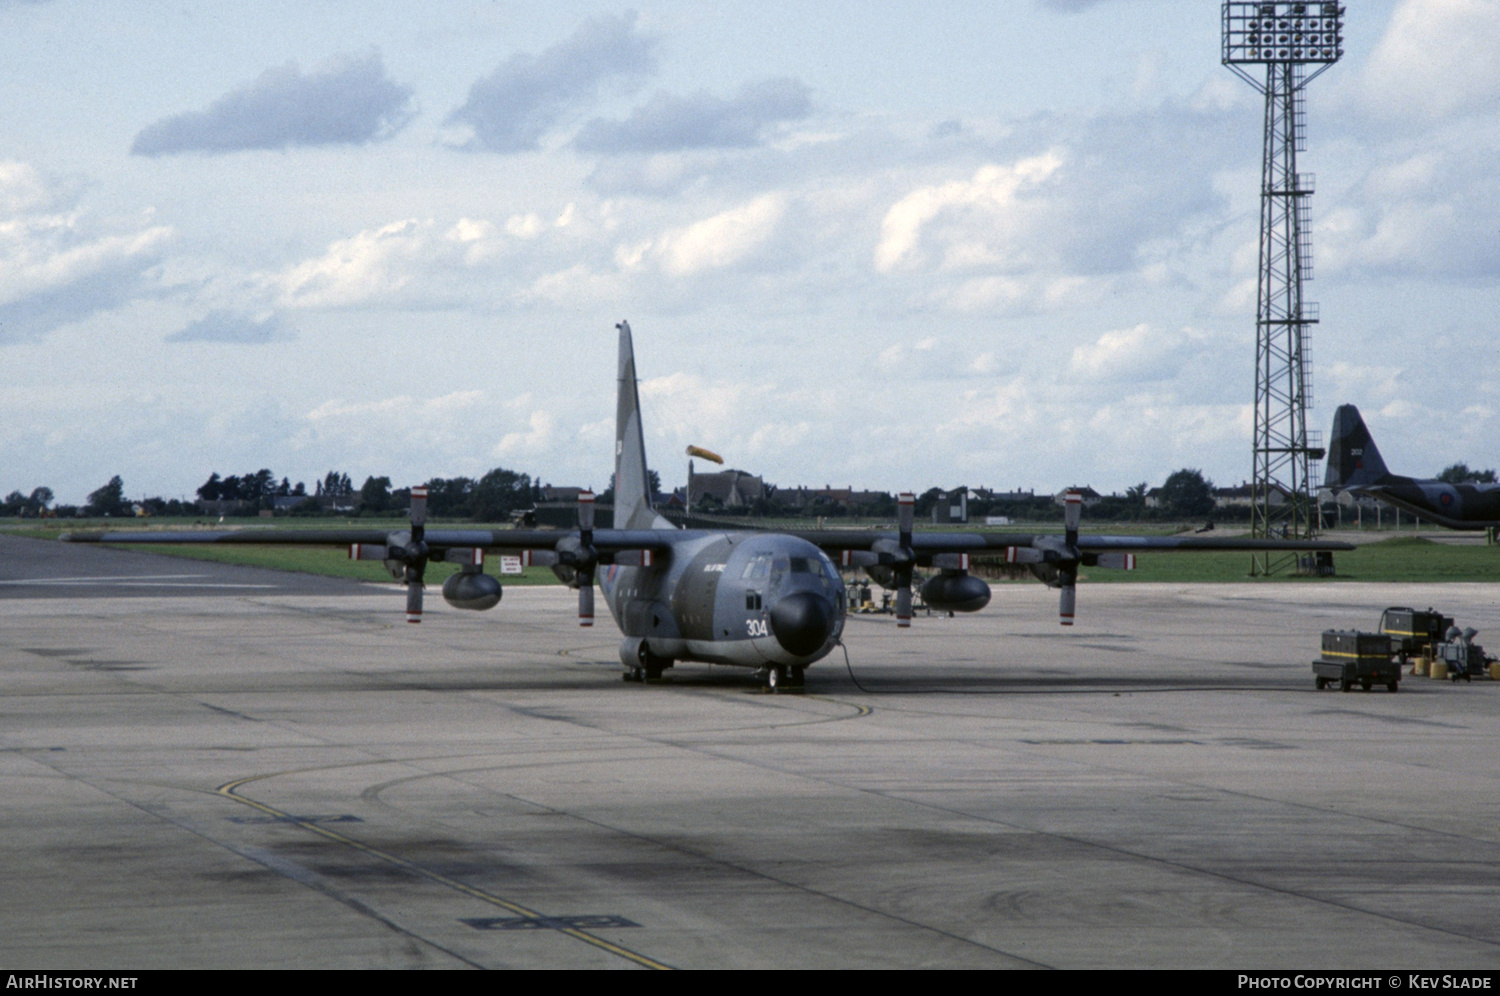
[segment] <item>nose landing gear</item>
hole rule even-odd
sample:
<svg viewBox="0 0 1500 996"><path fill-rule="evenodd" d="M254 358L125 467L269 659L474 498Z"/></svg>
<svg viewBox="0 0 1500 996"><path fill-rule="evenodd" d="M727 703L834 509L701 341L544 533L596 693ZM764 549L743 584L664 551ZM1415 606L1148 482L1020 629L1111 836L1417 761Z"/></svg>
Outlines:
<svg viewBox="0 0 1500 996"><path fill-rule="evenodd" d="M805 666L797 665L773 665L763 669L760 675L768 692L777 693L782 691L799 692L803 690L805 683Z"/></svg>

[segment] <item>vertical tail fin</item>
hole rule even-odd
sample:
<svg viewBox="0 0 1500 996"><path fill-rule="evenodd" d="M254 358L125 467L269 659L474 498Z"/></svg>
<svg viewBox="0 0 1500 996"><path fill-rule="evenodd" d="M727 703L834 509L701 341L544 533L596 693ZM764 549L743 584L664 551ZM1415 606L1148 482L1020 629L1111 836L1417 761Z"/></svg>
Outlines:
<svg viewBox="0 0 1500 996"><path fill-rule="evenodd" d="M615 529L645 529L654 527L656 518L650 504L649 481L640 415L632 337L628 322L622 321L617 326L619 333L619 362L614 509Z"/></svg>
<svg viewBox="0 0 1500 996"><path fill-rule="evenodd" d="M1341 488L1380 484L1391 477L1369 432L1356 406L1347 403L1336 410L1331 433L1328 460L1323 483L1324 487L1336 490Z"/></svg>

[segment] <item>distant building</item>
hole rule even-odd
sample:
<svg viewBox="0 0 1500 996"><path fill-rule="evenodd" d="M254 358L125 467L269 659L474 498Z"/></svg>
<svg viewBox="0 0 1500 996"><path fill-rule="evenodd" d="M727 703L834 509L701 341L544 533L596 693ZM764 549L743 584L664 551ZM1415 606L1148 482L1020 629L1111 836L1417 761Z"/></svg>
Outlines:
<svg viewBox="0 0 1500 996"><path fill-rule="evenodd" d="M969 522L968 511L969 489L965 485L949 491L942 492L934 503L932 509L932 521L936 524L957 524Z"/></svg>
<svg viewBox="0 0 1500 996"><path fill-rule="evenodd" d="M971 488L970 495L972 501L989 503L998 502L1030 501L1036 497L1034 490L997 491L985 488Z"/></svg>
<svg viewBox="0 0 1500 996"><path fill-rule="evenodd" d="M1218 488L1212 491L1216 507L1250 507L1253 503L1254 491L1251 485L1243 481L1240 485L1232 487Z"/></svg>
<svg viewBox="0 0 1500 996"><path fill-rule="evenodd" d="M820 507L837 506L856 514L872 509L880 509L891 504L892 498L888 492L855 490L852 486L838 489L829 484L821 488L802 487L774 489L774 500L784 508L793 511L809 510Z"/></svg>
<svg viewBox="0 0 1500 996"><path fill-rule="evenodd" d="M574 487L570 486L560 487L547 484L539 487L540 501L547 502L576 502L580 493L588 489L581 487Z"/></svg>
<svg viewBox="0 0 1500 996"><path fill-rule="evenodd" d="M705 499L711 498L724 508L738 508L752 505L766 495L767 487L761 477L736 469L710 473L695 473L691 476L689 484L688 504L696 508L702 505Z"/></svg>

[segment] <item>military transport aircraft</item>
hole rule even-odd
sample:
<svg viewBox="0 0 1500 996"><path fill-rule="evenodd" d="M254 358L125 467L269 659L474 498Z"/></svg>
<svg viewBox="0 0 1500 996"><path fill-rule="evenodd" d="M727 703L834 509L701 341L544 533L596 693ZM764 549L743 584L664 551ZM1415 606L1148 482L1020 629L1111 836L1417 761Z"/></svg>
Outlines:
<svg viewBox="0 0 1500 996"><path fill-rule="evenodd" d="M847 608L839 566L862 568L879 583L896 590L896 626L910 626L914 567L938 569L920 590L927 605L944 611L977 612L991 599L988 584L967 572L972 553L987 553L1030 568L1036 576L1061 590L1060 623L1073 625L1077 576L1080 566L1132 569L1137 550L1347 550L1347 543L1191 537L1080 536L1081 495L1066 494L1062 535L913 532L913 494L901 494L895 532L823 530L782 532L681 529L652 510L631 331L620 322L613 529L594 529L594 495L580 494L577 530L426 529L426 488L413 487L409 529L251 529L211 532L115 532L71 534L72 542L349 545L352 558L381 560L407 590L407 621L421 621L425 568L432 559L462 565L441 587L445 601L457 608L488 610L501 601L501 583L482 572L485 553L518 556L524 564L549 566L578 593L579 625L592 626L596 581L622 634L620 653L627 680L655 680L677 661L695 661L755 668L772 689L801 686L805 668L826 656L840 642Z"/></svg>
<svg viewBox="0 0 1500 996"><path fill-rule="evenodd" d="M1347 403L1336 410L1333 425L1323 487L1333 492L1346 491L1358 495L1367 495L1411 514L1451 529L1472 530L1500 527L1500 484L1452 484L1434 479L1419 480L1389 473L1356 406Z"/></svg>

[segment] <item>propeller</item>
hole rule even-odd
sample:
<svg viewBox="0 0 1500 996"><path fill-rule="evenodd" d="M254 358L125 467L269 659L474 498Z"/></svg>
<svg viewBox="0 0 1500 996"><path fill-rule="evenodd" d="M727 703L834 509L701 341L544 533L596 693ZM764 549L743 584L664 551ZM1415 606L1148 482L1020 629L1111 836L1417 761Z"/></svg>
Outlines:
<svg viewBox="0 0 1500 996"><path fill-rule="evenodd" d="M410 538L399 558L404 564L404 580L407 587L407 623L420 624L423 610L424 576L429 552L424 540L428 490L426 486L416 486L412 488L410 506Z"/></svg>
<svg viewBox="0 0 1500 996"><path fill-rule="evenodd" d="M1067 556L1057 561L1060 598L1059 620L1061 626L1073 626L1075 617L1077 570L1081 558L1077 546L1082 506L1082 494L1076 490L1068 490L1064 497L1064 538Z"/></svg>
<svg viewBox="0 0 1500 996"><path fill-rule="evenodd" d="M913 568L915 558L912 548L912 535L914 523L914 508L915 496L911 493L901 493L898 497L898 545L895 561L892 565L897 594L896 617L898 628L909 628L912 616L912 597L911 588Z"/></svg>
<svg viewBox="0 0 1500 996"><path fill-rule="evenodd" d="M405 584L407 589L407 623L421 623L423 607L424 573L431 553L425 541L425 524L428 490L426 486L414 486L411 491L409 518L409 531L388 534L386 544L351 544L349 555L353 560L382 560L394 579Z"/></svg>
<svg viewBox="0 0 1500 996"><path fill-rule="evenodd" d="M840 554L841 566L863 567L870 577L887 590L894 588L896 592L896 615L898 628L909 628L912 615L912 576L916 558L912 543L915 496L911 493L901 493L898 497L898 538L881 537L875 540L868 551L846 550Z"/></svg>
<svg viewBox="0 0 1500 996"><path fill-rule="evenodd" d="M1076 587L1080 565L1107 569L1134 570L1136 566L1136 554L1118 552L1084 553L1077 547L1083 500L1081 493L1075 490L1064 492L1064 535L1060 539L1054 536L1036 537L1032 547L1008 547L1005 556L1006 562L1028 564L1035 575L1049 585L1060 588L1059 622L1064 626L1073 626L1076 607Z"/></svg>
<svg viewBox="0 0 1500 996"><path fill-rule="evenodd" d="M1036 538L1031 547L1007 547L1005 558L1007 563L1020 563L1029 565L1033 574L1050 586L1060 588L1059 623L1064 626L1073 626L1076 604L1076 589L1078 566L1086 559L1077 546L1082 504L1082 495L1073 489L1064 493L1064 521L1065 531L1063 537L1041 536Z"/></svg>
<svg viewBox="0 0 1500 996"><path fill-rule="evenodd" d="M591 491L579 492L578 501L579 540L581 557L575 564L579 596L578 613L580 627L592 627L594 617L594 572L597 561L597 555L593 547L595 496Z"/></svg>

